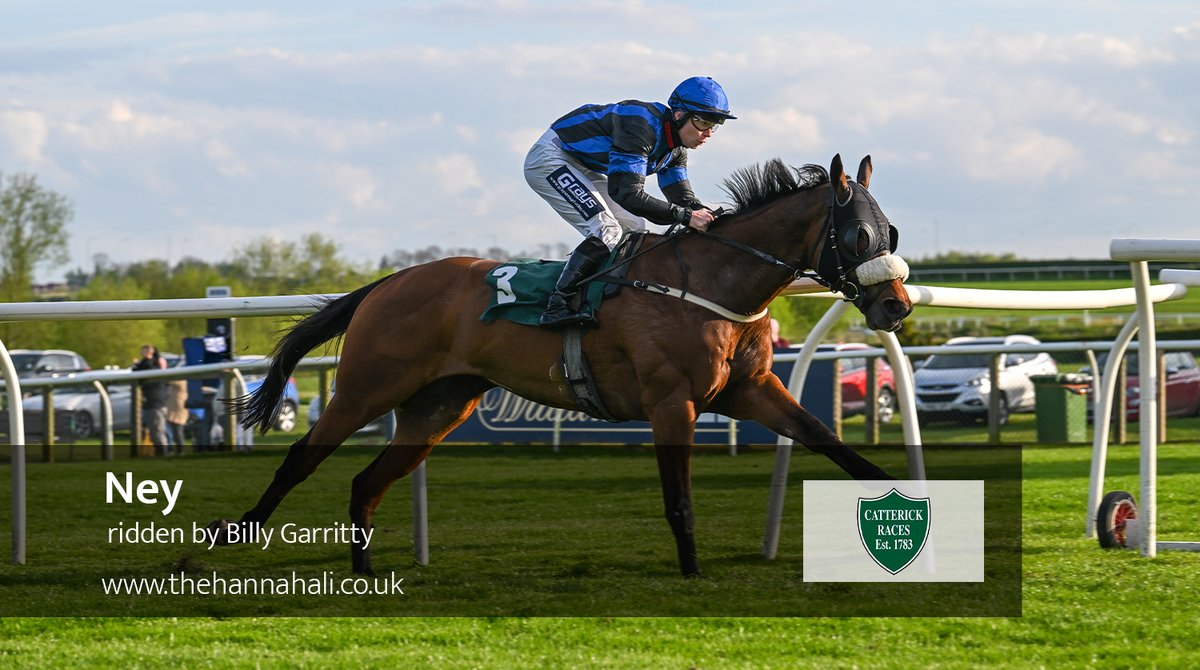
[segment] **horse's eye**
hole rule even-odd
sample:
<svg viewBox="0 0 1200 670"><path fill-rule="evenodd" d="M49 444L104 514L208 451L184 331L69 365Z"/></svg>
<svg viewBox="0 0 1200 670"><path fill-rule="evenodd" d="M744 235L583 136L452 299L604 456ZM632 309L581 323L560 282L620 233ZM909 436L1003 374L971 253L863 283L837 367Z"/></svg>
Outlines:
<svg viewBox="0 0 1200 670"><path fill-rule="evenodd" d="M871 236L869 231L865 226L859 225L857 239L855 255L859 258L864 258L870 251L869 246L871 242Z"/></svg>

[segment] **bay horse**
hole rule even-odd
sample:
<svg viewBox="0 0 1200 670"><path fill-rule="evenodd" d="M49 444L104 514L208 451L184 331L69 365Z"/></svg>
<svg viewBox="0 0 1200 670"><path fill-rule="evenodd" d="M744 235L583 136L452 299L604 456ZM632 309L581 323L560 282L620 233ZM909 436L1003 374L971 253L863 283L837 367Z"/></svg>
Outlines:
<svg viewBox="0 0 1200 670"><path fill-rule="evenodd" d="M795 170L777 159L736 172L724 184L737 209L718 217L707 232L688 230L669 239L649 234L643 247L665 243L675 250L654 248L633 259L627 276L651 287L683 286L687 293L707 299L711 309L653 291L625 289L605 302L597 325L582 340L601 400L615 419L650 421L666 514L683 576L700 575L693 529L690 464L694 425L701 412L716 412L735 419L755 421L822 454L856 479L892 479L889 475L842 443L830 429L799 405L773 373L767 305L805 269L816 268L815 278L855 303L872 329L894 331L913 308L903 284L908 268L894 252L897 234L867 190L872 169L869 155L862 160L855 183L844 172L840 156L834 156L829 172L814 164ZM337 392L310 431L293 444L259 501L237 523L265 523L286 495L352 434L375 417L394 410L397 430L389 445L353 480L349 519L358 529L371 529L373 512L392 483L412 472L444 437L471 414L485 391L498 386L543 405L571 410L579 409L563 377L561 332L504 321L483 322L479 318L495 293L484 278L502 263L459 256L407 268L336 299L292 327L275 348L268 375L258 391L239 400L243 426L268 429L289 375L306 352L336 337L345 336L336 376ZM356 542L351 548L353 571L372 573L369 549ZM229 539L227 520L212 523L221 544Z"/></svg>

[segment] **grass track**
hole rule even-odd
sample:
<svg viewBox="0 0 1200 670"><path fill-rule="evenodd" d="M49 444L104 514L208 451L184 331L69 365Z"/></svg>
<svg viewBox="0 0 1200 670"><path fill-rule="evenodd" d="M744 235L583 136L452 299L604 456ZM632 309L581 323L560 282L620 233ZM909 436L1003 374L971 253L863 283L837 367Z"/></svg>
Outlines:
<svg viewBox="0 0 1200 670"><path fill-rule="evenodd" d="M404 665L419 667L589 668L966 667L1194 667L1200 556L1166 552L1150 562L1131 552L1100 552L1094 541L1081 538L1089 454L1086 447L1042 447L1024 451L1023 618L793 618L771 617L587 618L464 617L460 618L7 618L0 621L0 667L65 668L85 660L93 667L373 667ZM1195 460L1195 444L1165 445L1160 452L1160 538L1198 539L1196 490L1200 490L1200 463ZM1114 449L1107 488L1136 489L1136 447ZM312 498L316 489L348 485L341 471L352 471L370 458L367 453L352 455L325 480L321 471L289 502ZM0 583L7 594L29 571L48 570L46 549L31 538L31 566L0 569ZM639 492L625 501L648 511L620 513L643 517L656 543L670 542L653 500ZM697 513L702 551L721 572L717 539L703 534L717 522L712 511ZM477 548L457 549L434 544L434 562L486 560ZM68 468L96 468L96 464L31 465L38 475L65 477ZM631 451L611 457L635 469L647 464L652 485L652 458ZM820 469L822 458L804 457L793 463L793 487L811 469ZM728 457L708 453L698 458L697 472L724 465ZM668 556L659 578L668 593L678 585ZM714 497L712 481L697 483L698 502ZM381 560L399 562L398 532L393 532L390 551ZM252 460L223 455L210 460L250 467ZM740 520L757 536L762 514ZM396 488L390 509L405 507L403 490ZM753 561L754 545L727 565ZM435 535L450 522L433 519ZM500 495L501 486L476 496ZM753 467L754 456L735 459ZM401 527L402 512L389 521ZM501 504L492 518L503 517ZM430 468L439 467L436 452Z"/></svg>

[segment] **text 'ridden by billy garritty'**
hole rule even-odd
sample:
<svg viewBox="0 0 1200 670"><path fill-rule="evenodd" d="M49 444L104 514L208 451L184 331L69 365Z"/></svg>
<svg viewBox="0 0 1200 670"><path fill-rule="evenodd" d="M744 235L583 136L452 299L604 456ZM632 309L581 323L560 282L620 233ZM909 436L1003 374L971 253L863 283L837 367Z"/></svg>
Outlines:
<svg viewBox="0 0 1200 670"><path fill-rule="evenodd" d="M287 522L277 529L264 527L260 522L230 524L225 527L226 541L232 544L251 543L260 544L264 551L276 536L285 544L357 544L365 548L369 547L374 529L363 529L351 524L337 523L327 526L307 527ZM145 544L191 543L207 545L210 550L216 544L221 530L193 522L190 534L184 528L160 526L154 522L126 524L120 521L117 526L108 529L108 543ZM177 480L172 484L166 480L145 480L134 483L132 472L125 472L123 480L110 471L106 475L106 504L121 502L128 504L163 505L161 512L164 516L170 514L178 501L182 488L183 480Z"/></svg>

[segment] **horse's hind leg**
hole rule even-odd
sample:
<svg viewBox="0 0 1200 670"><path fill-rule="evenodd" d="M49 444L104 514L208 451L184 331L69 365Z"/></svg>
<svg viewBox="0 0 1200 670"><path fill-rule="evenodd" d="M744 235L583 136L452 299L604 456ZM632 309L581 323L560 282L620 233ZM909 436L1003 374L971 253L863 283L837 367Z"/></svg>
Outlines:
<svg viewBox="0 0 1200 670"><path fill-rule="evenodd" d="M424 461L434 446L473 412L482 393L494 385L483 378L457 377L439 380L424 387L396 409L397 429L391 444L366 468L354 478L349 512L352 524L358 529L370 529L372 516L386 491L395 481L408 475ZM372 569L369 546L356 537L352 545L352 568L355 573L372 574Z"/></svg>
<svg viewBox="0 0 1200 670"><path fill-rule="evenodd" d="M340 446L347 438L369 421L385 412L387 408L361 404L351 401L350 394L336 394L316 425L291 446L283 462L277 469L271 482L254 507L241 516L238 524L265 523L289 492L314 472L321 462ZM228 522L216 521L209 528L221 529ZM223 533L217 538L222 544L227 540L228 534ZM241 537L248 536L242 532Z"/></svg>

